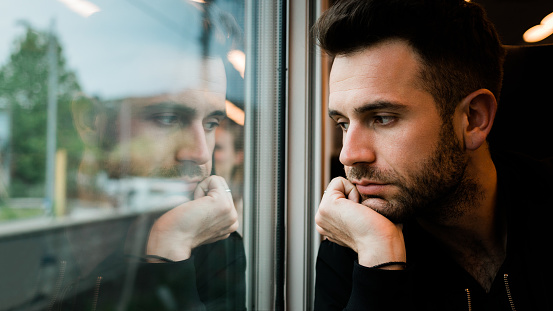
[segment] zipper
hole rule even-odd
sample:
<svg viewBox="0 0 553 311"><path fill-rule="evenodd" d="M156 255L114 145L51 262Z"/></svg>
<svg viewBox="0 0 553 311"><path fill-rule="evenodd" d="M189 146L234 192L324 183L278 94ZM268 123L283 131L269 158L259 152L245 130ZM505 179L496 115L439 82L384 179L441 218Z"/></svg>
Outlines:
<svg viewBox="0 0 553 311"><path fill-rule="evenodd" d="M96 309L99 297L99 292L102 279L102 278L100 275L97 279L94 292L94 298L93 302L92 311L95 311Z"/></svg>
<svg viewBox="0 0 553 311"><path fill-rule="evenodd" d="M470 290L468 288L466 289L465 290L467 297L468 311L472 311L472 306Z"/></svg>
<svg viewBox="0 0 553 311"><path fill-rule="evenodd" d="M57 300L57 297L60 291L63 284L63 280L65 275L66 265L66 261L62 261L60 262L60 266L59 273L57 282L48 310L52 310Z"/></svg>
<svg viewBox="0 0 553 311"><path fill-rule="evenodd" d="M509 283L508 280L508 274L504 274L504 280L506 291L511 308L512 311L516 311L514 303L510 289Z"/></svg>

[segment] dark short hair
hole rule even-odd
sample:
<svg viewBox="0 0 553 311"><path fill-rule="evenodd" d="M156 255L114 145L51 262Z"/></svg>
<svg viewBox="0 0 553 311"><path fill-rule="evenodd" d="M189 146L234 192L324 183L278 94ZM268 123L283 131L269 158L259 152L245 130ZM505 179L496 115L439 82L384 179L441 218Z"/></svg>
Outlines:
<svg viewBox="0 0 553 311"><path fill-rule="evenodd" d="M505 50L493 25L488 19L482 7L477 4L460 0L343 0L336 3L320 17L313 29L314 34L322 49L332 56L348 55L365 49L387 40L398 39L405 40L416 51L423 65L420 74L422 87L432 95L436 101L442 118L450 117L461 100L474 91L482 88L489 89L498 99L501 87L502 71Z"/></svg>

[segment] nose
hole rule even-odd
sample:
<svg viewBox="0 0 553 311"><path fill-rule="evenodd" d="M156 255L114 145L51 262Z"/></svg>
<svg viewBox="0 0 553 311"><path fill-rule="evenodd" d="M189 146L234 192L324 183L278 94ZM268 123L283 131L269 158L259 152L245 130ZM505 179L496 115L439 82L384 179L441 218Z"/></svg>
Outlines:
<svg viewBox="0 0 553 311"><path fill-rule="evenodd" d="M198 165L204 164L211 160L211 153L214 149L209 146L208 138L204 129L203 124L199 123L200 124L192 124L189 126L184 128L178 133L175 159L180 162L185 161L190 161L194 162Z"/></svg>
<svg viewBox="0 0 553 311"><path fill-rule="evenodd" d="M343 144L339 159L342 164L346 166L352 166L359 163L371 163L375 161L376 157L374 148L372 145L373 138L367 129L365 129L361 126L350 124L348 131L343 133Z"/></svg>

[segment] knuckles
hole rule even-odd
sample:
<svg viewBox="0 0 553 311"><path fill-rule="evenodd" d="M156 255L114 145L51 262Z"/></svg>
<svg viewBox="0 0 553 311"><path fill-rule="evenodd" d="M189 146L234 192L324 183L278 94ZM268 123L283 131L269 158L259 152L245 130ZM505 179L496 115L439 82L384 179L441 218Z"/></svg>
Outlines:
<svg viewBox="0 0 553 311"><path fill-rule="evenodd" d="M320 203L317 215L322 218L326 218L331 217L333 210L334 200L333 202L332 198L325 198Z"/></svg>
<svg viewBox="0 0 553 311"><path fill-rule="evenodd" d="M238 221L235 221L231 226L229 229L231 234L233 232L234 232L238 230L239 225Z"/></svg>

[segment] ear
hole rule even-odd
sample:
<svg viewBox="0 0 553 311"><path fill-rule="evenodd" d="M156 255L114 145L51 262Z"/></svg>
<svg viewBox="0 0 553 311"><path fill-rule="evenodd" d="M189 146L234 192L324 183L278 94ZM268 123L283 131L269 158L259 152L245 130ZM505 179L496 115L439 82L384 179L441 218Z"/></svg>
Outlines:
<svg viewBox="0 0 553 311"><path fill-rule="evenodd" d="M491 130L497 109L497 100L491 91L484 89L480 89L466 96L461 103L460 108L462 109L463 117L463 131L465 146L468 150L476 150L486 142L486 139Z"/></svg>
<svg viewBox="0 0 553 311"><path fill-rule="evenodd" d="M95 100L81 95L75 98L72 102L72 113L74 125L86 146L97 146L101 133L101 129L100 129L103 118L103 114L99 110L95 104Z"/></svg>

